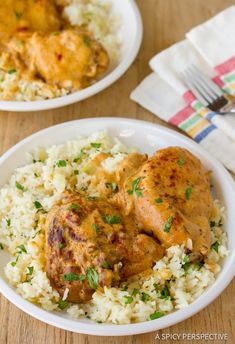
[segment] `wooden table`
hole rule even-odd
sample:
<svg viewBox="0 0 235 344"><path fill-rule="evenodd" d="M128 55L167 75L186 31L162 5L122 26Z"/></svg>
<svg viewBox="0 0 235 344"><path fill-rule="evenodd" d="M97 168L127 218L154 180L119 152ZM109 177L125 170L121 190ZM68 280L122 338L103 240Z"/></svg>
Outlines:
<svg viewBox="0 0 235 344"><path fill-rule="evenodd" d="M0 112L0 154L25 137L32 133L57 123L82 118L105 116L122 116L146 120L156 123L166 124L150 113L129 100L129 94L135 87L149 72L148 61L156 53L182 39L189 29L214 15L221 10L233 4L234 0L137 0L143 17L144 25L144 40L139 54L133 65L121 79L102 93L80 103L63 108L44 112L28 113L12 113ZM156 343L155 337L156 333L128 337L106 338L81 335L60 330L36 320L20 311L3 297L0 297L0 344L104 344L127 344ZM235 343L235 327L233 323L235 319L235 281L233 281L219 298L201 312L189 319L179 324L158 332L158 334L189 333L227 333L229 337L228 343ZM173 342L169 340L163 340L168 344ZM208 343L218 343L218 341L211 341ZM195 341L187 341L187 343L195 343Z"/></svg>

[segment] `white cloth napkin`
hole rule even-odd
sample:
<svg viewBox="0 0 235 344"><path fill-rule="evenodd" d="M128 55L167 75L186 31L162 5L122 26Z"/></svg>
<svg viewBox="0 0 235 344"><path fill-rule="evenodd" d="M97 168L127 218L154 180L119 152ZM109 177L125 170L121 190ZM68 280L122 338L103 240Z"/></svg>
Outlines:
<svg viewBox="0 0 235 344"><path fill-rule="evenodd" d="M181 72L191 64L195 65L220 85L225 90L230 93L235 93L235 27L234 23L235 13L235 6L232 6L208 21L192 30L186 35L187 39L176 44L157 55L150 61L150 65L154 72L145 79L131 94L131 98L164 120L179 127L200 144L225 165L231 171L235 172L235 114L223 116L217 115L210 110L203 107L188 90L182 81Z"/></svg>

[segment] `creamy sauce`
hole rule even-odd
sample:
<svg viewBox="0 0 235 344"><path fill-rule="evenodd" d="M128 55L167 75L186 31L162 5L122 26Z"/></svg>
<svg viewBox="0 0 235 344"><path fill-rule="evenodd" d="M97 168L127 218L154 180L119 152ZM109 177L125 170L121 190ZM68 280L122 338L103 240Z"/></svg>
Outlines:
<svg viewBox="0 0 235 344"><path fill-rule="evenodd" d="M0 6L0 69L6 72L11 71L17 71L18 79L35 80L41 80L47 84L72 91L78 90L88 86L107 70L109 62L108 54L101 44L96 41L90 33L78 27L71 27L61 18L60 11L53 0L6 0Z"/></svg>

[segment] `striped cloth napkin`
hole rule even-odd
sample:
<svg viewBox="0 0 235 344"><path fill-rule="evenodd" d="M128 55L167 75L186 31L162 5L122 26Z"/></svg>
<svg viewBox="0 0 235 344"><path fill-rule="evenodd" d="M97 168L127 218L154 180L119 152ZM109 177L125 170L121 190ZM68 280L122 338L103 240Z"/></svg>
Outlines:
<svg viewBox="0 0 235 344"><path fill-rule="evenodd" d="M205 73L227 93L235 95L235 27L234 23L235 13L235 5L225 10L206 22L193 29L186 34L186 39L163 51L151 59L150 63L153 73L148 76L142 82L131 94L131 99L137 102L164 120L176 126L185 132L210 153L224 164L230 171L235 172L235 114L223 116L217 115L209 109L204 107L187 88L182 80L181 72L190 65L194 64Z"/></svg>

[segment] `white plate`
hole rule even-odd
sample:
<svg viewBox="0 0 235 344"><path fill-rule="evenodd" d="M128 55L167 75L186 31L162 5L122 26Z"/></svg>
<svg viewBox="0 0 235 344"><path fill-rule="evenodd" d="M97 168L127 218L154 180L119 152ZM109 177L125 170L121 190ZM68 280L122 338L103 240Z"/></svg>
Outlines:
<svg viewBox="0 0 235 344"><path fill-rule="evenodd" d="M94 118L67 122L41 131L25 139L12 148L0 158L0 187L7 181L13 171L16 167L26 163L26 153L30 151L35 147L44 146L61 143L75 138L81 135L88 135L96 131L107 130L107 133L113 137L117 137L126 144L130 146L136 146L143 152L152 154L156 149L173 145L184 147L200 158L208 170L213 171L213 183L216 195L223 203L226 207L227 211L227 218L225 222L225 228L228 234L230 254L225 261L223 268L212 287L211 287L200 297L185 309L180 310L156 320L134 324L126 325L120 325L100 324L94 323L89 320L75 320L63 313L59 313L47 312L25 300L17 294L13 288L9 286L4 276L3 269L7 259L7 254L1 251L0 258L0 290L2 294L18 307L27 313L38 319L47 323L63 329L86 334L105 336L113 336L130 335L148 332L164 328L179 322L191 316L202 309L216 298L225 288L234 276L235 268L235 237L234 233L235 215L235 189L233 180L226 170L218 162L191 140L169 129L146 122L119 118Z"/></svg>
<svg viewBox="0 0 235 344"><path fill-rule="evenodd" d="M120 0L122 1L110 0L113 4L113 12L121 16L121 25L119 35L122 43L121 50L121 57L117 66L99 81L88 87L80 91L78 91L72 94L61 97L48 100L32 101L25 102L19 101L0 101L0 110L25 112L26 111L31 111L46 110L60 107L75 103L85 99L103 90L112 84L123 75L133 62L139 50L142 39L142 34L143 30L141 17L137 6L134 0Z"/></svg>

